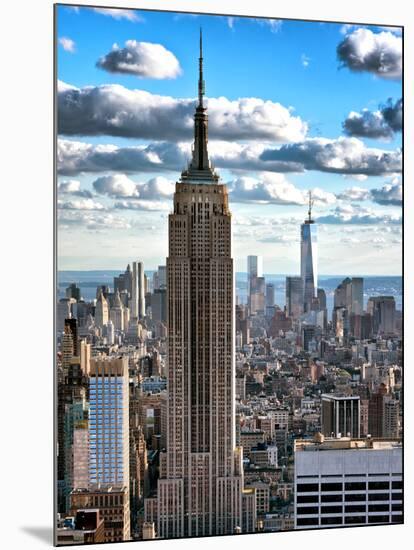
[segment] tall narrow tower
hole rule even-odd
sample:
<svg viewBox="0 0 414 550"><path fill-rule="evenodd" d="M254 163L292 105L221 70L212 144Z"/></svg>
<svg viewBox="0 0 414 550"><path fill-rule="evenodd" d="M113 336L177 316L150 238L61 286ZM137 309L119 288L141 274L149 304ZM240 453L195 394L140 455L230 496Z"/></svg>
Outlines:
<svg viewBox="0 0 414 550"><path fill-rule="evenodd" d="M141 319L145 316L145 303L144 270L144 266L143 262L133 262L132 280L131 303L131 317Z"/></svg>
<svg viewBox="0 0 414 550"><path fill-rule="evenodd" d="M312 307L312 300L317 297L317 227L312 217L313 200L311 190L309 193L309 202L308 217L301 226L301 274L303 293L303 308L305 312L310 311Z"/></svg>
<svg viewBox="0 0 414 550"><path fill-rule="evenodd" d="M168 372L167 451L161 455L160 475L157 498L146 500L146 521L155 521L157 536L162 538L227 534L241 528L244 532L254 530L255 495L243 491L242 453L235 445L234 289L233 261L231 255L231 215L228 204L228 190L209 163L207 145L207 111L203 101L204 94L202 40L200 31L198 102L195 114L195 137L191 162L176 184L173 211L169 218L169 255L167 259L168 337ZM250 515L244 511L253 509ZM249 521L242 521L248 515Z"/></svg>

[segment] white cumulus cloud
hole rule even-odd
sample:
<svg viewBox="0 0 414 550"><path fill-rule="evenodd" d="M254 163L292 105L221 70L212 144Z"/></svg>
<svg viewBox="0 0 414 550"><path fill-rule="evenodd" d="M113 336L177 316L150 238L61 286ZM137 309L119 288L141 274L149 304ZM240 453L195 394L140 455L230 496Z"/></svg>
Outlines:
<svg viewBox="0 0 414 550"><path fill-rule="evenodd" d="M107 195L113 197L138 197L137 184L125 175L123 174L114 174L100 177L93 182L93 186L96 192L103 195Z"/></svg>
<svg viewBox="0 0 414 550"><path fill-rule="evenodd" d="M196 99L182 99L158 95L142 90L131 90L116 84L78 88L59 82L58 89L58 132L64 135L106 135L161 140L167 139L172 141L191 140L193 136L194 126L193 118L196 104ZM209 139L244 140L269 140L277 142L294 142L304 139L309 126L298 116L292 115L292 109L284 106L279 103L252 97L230 100L224 97L208 98L209 130Z"/></svg>
<svg viewBox="0 0 414 550"><path fill-rule="evenodd" d="M163 45L149 42L139 42L135 40L129 40L125 42L125 48L120 48L116 43L110 52L98 60L97 67L105 70L111 73L131 74L142 78L165 79L173 79L180 75L182 71L178 60L172 52L166 49Z"/></svg>
<svg viewBox="0 0 414 550"><path fill-rule="evenodd" d="M388 31L384 31L377 33L365 28L359 28L346 35L344 39L340 42L337 48L337 52L338 58L342 66L348 67L351 71L358 72L368 72L380 77L390 79L401 78L402 72L402 37Z"/></svg>

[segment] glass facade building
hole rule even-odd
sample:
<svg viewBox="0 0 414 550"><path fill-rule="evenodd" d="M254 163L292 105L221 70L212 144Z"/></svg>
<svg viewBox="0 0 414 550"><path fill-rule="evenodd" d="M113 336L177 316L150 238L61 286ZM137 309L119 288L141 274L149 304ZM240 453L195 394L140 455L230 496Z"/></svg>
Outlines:
<svg viewBox="0 0 414 550"><path fill-rule="evenodd" d="M301 226L301 276L303 288L303 303L304 311L311 311L313 299L317 297L317 225L311 220L306 220Z"/></svg>
<svg viewBox="0 0 414 550"><path fill-rule="evenodd" d="M96 371L90 375L89 445L89 480L91 485L97 484L104 485L127 485L129 481L128 466L128 429L128 377L127 362L120 358L103 361L91 361L91 371L94 366ZM121 372L123 365L125 363L126 373Z"/></svg>

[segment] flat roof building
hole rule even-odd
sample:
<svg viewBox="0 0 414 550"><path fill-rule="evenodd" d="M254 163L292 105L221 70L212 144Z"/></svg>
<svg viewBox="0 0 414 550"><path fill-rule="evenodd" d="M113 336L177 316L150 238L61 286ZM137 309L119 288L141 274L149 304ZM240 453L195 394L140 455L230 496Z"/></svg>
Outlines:
<svg viewBox="0 0 414 550"><path fill-rule="evenodd" d="M403 523L402 491L403 487L402 474L402 445L400 440L339 438L335 439L326 439L318 433L314 440L296 440L294 451L295 460L294 475L294 509L295 529L374 524Z"/></svg>

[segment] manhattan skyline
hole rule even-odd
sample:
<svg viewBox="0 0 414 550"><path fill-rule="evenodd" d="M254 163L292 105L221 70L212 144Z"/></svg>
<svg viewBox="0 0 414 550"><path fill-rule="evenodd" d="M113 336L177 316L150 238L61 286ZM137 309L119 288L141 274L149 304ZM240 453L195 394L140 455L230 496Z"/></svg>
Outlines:
<svg viewBox="0 0 414 550"><path fill-rule="evenodd" d="M267 273L298 273L300 226L305 216L308 189L315 196L314 215L318 228L319 274L401 275L401 36L396 28L211 16L122 10L122 17L100 9L58 7L59 144L58 265L59 270L121 269L133 255L139 256L149 270L163 263L167 253L167 220L174 184L190 155L191 118L195 102L196 66L182 36L193 42L202 25L206 55L205 76L207 80L206 101L210 115L209 155L228 188L233 215L233 246L236 271L245 271L245 254L261 254ZM371 61L379 43L389 54L390 64L384 67L369 63L360 45L371 48ZM361 54L358 67L346 55L353 47ZM139 63L124 67L122 57L130 52ZM260 54L257 60L247 44L259 43ZM110 111L111 106L128 115L118 120ZM84 29L93 23L94 44ZM150 54L141 43L159 45ZM82 116L74 120L73 105ZM95 113L88 111L93 96ZM167 34L167 26L178 30Z"/></svg>
<svg viewBox="0 0 414 550"><path fill-rule="evenodd" d="M292 110L264 97L272 89L264 87L262 97L213 97L208 92L210 58L203 45L218 46L211 26L205 43L205 25L198 25L196 101L111 84L76 87L60 80L58 100L58 162L60 174L86 178L59 181L59 247L78 270L65 272L59 259L56 309L57 459L55 539L58 545L254 533L403 522L402 473L403 387L401 275L383 276L396 254L401 216L400 149L376 149L355 136L381 140L395 148L401 123L402 101L390 98L376 112L350 112L341 124L347 138L310 137L311 126ZM335 54L344 67L355 73L375 73L375 79L398 80L402 69L398 51L402 39L395 31L342 26ZM129 40L96 59L95 68L106 73L156 81L178 80L187 70L173 51L174 44ZM142 25L148 13L88 7L88 15ZM250 19L249 23L277 36L287 21ZM129 260L112 277L99 269L102 258L118 267L125 252ZM57 41L66 53L76 54L78 44L66 34ZM357 267L366 272L373 263L382 276L370 280L353 274ZM333 272L348 270L344 278L320 276L329 259ZM291 263L284 285L263 271L286 270ZM363 187L342 188L344 175L356 177ZM79 270L83 256L94 267L87 285L88 272ZM226 17L227 28L233 33L243 22ZM237 272L237 248L248 278ZM379 244L388 247L384 262L377 260ZM329 176L322 188L313 185L315 176ZM71 278L62 298L60 275ZM377 178L392 178L391 183L375 188ZM302 68L309 68L311 57L301 56ZM82 295L88 285L95 287L95 294ZM237 62L228 66L228 74L237 73ZM192 127L191 145L187 142L189 119ZM139 173L150 180L138 182ZM84 10L71 8L71 16Z"/></svg>

